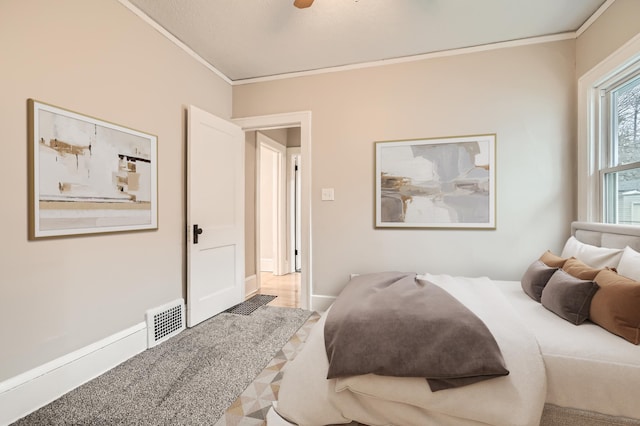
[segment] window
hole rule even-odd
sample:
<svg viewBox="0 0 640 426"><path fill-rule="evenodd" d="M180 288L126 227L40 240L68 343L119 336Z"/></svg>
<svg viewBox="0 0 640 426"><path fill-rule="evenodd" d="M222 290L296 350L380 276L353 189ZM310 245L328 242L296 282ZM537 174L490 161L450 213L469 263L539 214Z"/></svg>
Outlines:
<svg viewBox="0 0 640 426"><path fill-rule="evenodd" d="M578 185L576 197L579 221L601 222L623 224L640 226L640 33L604 60L578 79L578 138L577 153Z"/></svg>
<svg viewBox="0 0 640 426"><path fill-rule="evenodd" d="M640 71L630 75L624 75L622 79L617 79L606 89L602 91L602 113L603 136L601 141L602 159L600 171L601 191L601 200L603 200L603 222L612 223L640 225L640 211L636 208L640 200Z"/></svg>

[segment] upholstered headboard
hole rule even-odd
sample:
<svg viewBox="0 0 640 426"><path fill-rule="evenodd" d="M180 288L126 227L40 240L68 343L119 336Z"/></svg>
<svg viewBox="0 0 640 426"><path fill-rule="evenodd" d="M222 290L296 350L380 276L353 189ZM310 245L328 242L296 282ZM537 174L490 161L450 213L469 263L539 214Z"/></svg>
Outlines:
<svg viewBox="0 0 640 426"><path fill-rule="evenodd" d="M609 224L586 222L572 222L571 227L571 233L575 238L584 243L594 245L600 247L617 248L621 249L628 246L640 252L640 226L636 226Z"/></svg>

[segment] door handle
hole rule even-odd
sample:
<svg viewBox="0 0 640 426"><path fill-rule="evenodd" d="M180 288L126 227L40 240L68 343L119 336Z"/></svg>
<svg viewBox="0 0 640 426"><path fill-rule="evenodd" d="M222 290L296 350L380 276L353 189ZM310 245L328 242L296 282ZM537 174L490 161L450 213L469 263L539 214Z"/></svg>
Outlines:
<svg viewBox="0 0 640 426"><path fill-rule="evenodd" d="M203 233L203 229L198 227L197 223L196 225L195 223L193 226L193 244L198 244L198 235L202 234Z"/></svg>

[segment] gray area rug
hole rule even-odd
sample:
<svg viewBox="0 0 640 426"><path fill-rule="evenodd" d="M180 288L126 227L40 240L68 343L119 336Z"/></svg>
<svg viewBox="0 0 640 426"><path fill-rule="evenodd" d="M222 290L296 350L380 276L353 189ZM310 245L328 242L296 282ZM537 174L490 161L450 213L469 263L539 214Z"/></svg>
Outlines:
<svg viewBox="0 0 640 426"><path fill-rule="evenodd" d="M312 312L300 309L263 306L249 315L220 314L134 357L99 377L66 394L57 400L18 421L14 425L191 425L214 424L297 330L305 323Z"/></svg>

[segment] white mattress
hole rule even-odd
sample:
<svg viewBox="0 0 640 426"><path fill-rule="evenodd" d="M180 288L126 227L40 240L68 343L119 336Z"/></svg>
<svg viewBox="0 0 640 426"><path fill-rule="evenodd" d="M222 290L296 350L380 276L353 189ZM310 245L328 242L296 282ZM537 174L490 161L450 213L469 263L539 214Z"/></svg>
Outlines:
<svg viewBox="0 0 640 426"><path fill-rule="evenodd" d="M539 303L528 297L522 290L519 281L494 281L520 314L537 339L543 356L547 377L547 403L586 410L616 416L622 416L640 419L640 404L637 399L640 392L640 348L588 321L578 326L571 324L546 309Z"/></svg>

